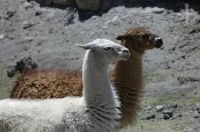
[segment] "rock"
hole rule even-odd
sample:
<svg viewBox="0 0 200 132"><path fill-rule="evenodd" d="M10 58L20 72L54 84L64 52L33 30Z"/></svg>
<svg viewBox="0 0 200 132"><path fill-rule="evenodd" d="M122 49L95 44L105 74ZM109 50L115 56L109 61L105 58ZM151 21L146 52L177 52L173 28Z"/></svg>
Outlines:
<svg viewBox="0 0 200 132"><path fill-rule="evenodd" d="M173 112L168 110L164 110L166 111L163 111L163 119L167 120L173 117Z"/></svg>
<svg viewBox="0 0 200 132"><path fill-rule="evenodd" d="M178 114L177 117L182 117L182 114Z"/></svg>
<svg viewBox="0 0 200 132"><path fill-rule="evenodd" d="M100 4L101 4L100 0L76 0L76 3L79 9L83 10L87 10L96 11L100 8Z"/></svg>
<svg viewBox="0 0 200 132"><path fill-rule="evenodd" d="M6 37L5 36L4 34L0 34L0 40L2 40Z"/></svg>
<svg viewBox="0 0 200 132"><path fill-rule="evenodd" d="M25 69L34 69L38 67L38 66L35 61L33 61L31 57L26 57L16 62L16 66L15 67L20 73Z"/></svg>
<svg viewBox="0 0 200 132"><path fill-rule="evenodd" d="M15 12L16 11L6 11L5 16L4 14L4 19L8 20L9 19L14 16Z"/></svg>
<svg viewBox="0 0 200 132"><path fill-rule="evenodd" d="M200 115L200 106L199 104L196 108L196 110Z"/></svg>
<svg viewBox="0 0 200 132"><path fill-rule="evenodd" d="M17 71L19 70L16 70L15 66L9 66L7 69L7 75L8 77L12 77L19 72Z"/></svg>
<svg viewBox="0 0 200 132"><path fill-rule="evenodd" d="M175 105L170 105L169 108L176 109L178 108L178 104L173 104Z"/></svg>
<svg viewBox="0 0 200 132"><path fill-rule="evenodd" d="M9 66L7 69L7 76L9 77L13 77L15 74L20 73L24 70L27 69L36 69L38 66L36 62L31 59L33 58L29 57L26 57L16 62L16 65L12 66Z"/></svg>
<svg viewBox="0 0 200 132"><path fill-rule="evenodd" d="M162 112L164 108L164 106L162 105L157 105L156 108L157 113L158 112Z"/></svg>
<svg viewBox="0 0 200 132"><path fill-rule="evenodd" d="M146 118L146 120L156 119L155 118L155 114L150 114L152 115L148 115Z"/></svg>
<svg viewBox="0 0 200 132"><path fill-rule="evenodd" d="M199 119L200 117L200 116L197 112L194 116L195 119Z"/></svg>
<svg viewBox="0 0 200 132"><path fill-rule="evenodd" d="M147 6L143 12L144 13L155 13L160 14L158 13L163 13L165 9L163 8L153 7L155 8L148 7Z"/></svg>
<svg viewBox="0 0 200 132"><path fill-rule="evenodd" d="M148 105L147 110L151 110L152 108L153 107L149 106Z"/></svg>
<svg viewBox="0 0 200 132"><path fill-rule="evenodd" d="M69 26L67 25L73 24L74 17L75 19L74 13L71 13L67 15L65 21L64 26Z"/></svg>
<svg viewBox="0 0 200 132"><path fill-rule="evenodd" d="M23 29L26 29L32 27L34 24L28 21L24 21L23 24Z"/></svg>
<svg viewBox="0 0 200 132"><path fill-rule="evenodd" d="M112 24L116 25L117 23L118 25L117 21L119 20L119 16L114 16L112 20L111 19Z"/></svg>
<svg viewBox="0 0 200 132"><path fill-rule="evenodd" d="M27 2L26 1L23 5L23 7L26 9L34 7L33 6L31 3Z"/></svg>
<svg viewBox="0 0 200 132"><path fill-rule="evenodd" d="M200 132L200 127L195 127L197 128L192 128L186 129L182 132Z"/></svg>
<svg viewBox="0 0 200 132"><path fill-rule="evenodd" d="M111 22L111 20L108 20L107 23L106 21L102 27L104 29L108 29Z"/></svg>
<svg viewBox="0 0 200 132"><path fill-rule="evenodd" d="M35 16L39 16L42 15L43 12L41 11L36 11L35 14Z"/></svg>

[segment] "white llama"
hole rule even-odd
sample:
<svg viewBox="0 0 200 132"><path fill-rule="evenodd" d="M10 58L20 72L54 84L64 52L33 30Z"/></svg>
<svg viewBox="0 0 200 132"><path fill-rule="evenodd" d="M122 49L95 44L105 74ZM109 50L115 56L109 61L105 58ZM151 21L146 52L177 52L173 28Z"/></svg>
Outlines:
<svg viewBox="0 0 200 132"><path fill-rule="evenodd" d="M116 131L117 119L119 119L119 109L118 111L119 103L118 98L114 91L108 78L108 68L109 64L116 62L120 60L124 60L128 59L129 55L128 49L107 39L97 39L86 45L78 45L87 50L84 58L82 71L83 75L83 97L68 97L61 99L32 100L22 100L6 99L0 101L0 132L112 132Z"/></svg>

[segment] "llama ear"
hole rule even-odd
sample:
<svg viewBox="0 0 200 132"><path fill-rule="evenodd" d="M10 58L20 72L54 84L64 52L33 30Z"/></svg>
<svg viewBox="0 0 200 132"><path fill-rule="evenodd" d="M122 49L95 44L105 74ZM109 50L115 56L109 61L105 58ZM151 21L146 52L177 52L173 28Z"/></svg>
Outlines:
<svg viewBox="0 0 200 132"><path fill-rule="evenodd" d="M133 38L133 35L129 34L123 34L125 35L120 35L117 37L115 38L118 40L125 40Z"/></svg>
<svg viewBox="0 0 200 132"><path fill-rule="evenodd" d="M94 46L94 44L89 44L91 43L83 45L81 44L75 44L79 47L85 49L92 49Z"/></svg>

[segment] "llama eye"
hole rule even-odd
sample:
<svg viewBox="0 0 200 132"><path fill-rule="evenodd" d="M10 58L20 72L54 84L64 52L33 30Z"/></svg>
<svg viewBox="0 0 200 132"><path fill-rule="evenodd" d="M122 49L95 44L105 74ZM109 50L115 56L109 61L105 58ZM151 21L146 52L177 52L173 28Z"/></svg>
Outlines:
<svg viewBox="0 0 200 132"><path fill-rule="evenodd" d="M110 47L104 47L104 50L110 50L112 48Z"/></svg>

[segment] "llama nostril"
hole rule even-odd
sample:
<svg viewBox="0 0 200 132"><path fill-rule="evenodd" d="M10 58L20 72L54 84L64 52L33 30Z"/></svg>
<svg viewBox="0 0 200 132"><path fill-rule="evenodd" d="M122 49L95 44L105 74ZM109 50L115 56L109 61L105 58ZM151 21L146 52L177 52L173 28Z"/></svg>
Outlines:
<svg viewBox="0 0 200 132"><path fill-rule="evenodd" d="M155 40L155 45L158 49L159 48L163 45L163 41L161 37L157 37L153 40Z"/></svg>
<svg viewBox="0 0 200 132"><path fill-rule="evenodd" d="M129 51L127 50L122 50L123 54L123 57L128 58L130 55Z"/></svg>

